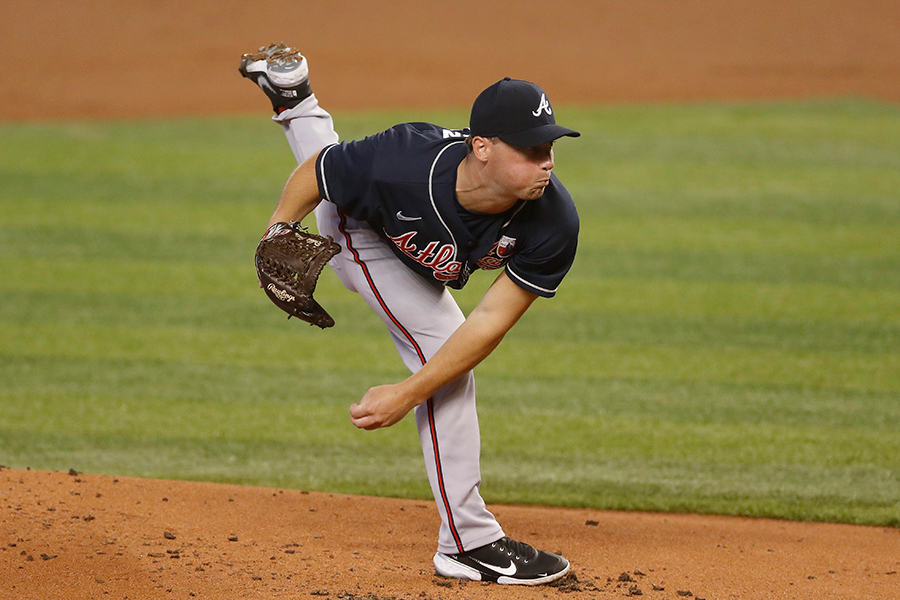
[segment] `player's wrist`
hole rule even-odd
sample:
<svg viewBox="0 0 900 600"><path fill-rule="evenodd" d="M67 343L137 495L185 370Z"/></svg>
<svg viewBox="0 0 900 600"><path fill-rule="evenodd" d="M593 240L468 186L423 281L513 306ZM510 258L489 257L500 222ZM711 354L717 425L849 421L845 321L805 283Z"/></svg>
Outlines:
<svg viewBox="0 0 900 600"><path fill-rule="evenodd" d="M288 233L290 230L290 224L283 221L275 221L270 224L261 239L265 241L274 237Z"/></svg>
<svg viewBox="0 0 900 600"><path fill-rule="evenodd" d="M430 399L444 384L436 380L431 377L427 363L423 368L399 384L400 389L406 407L411 410Z"/></svg>

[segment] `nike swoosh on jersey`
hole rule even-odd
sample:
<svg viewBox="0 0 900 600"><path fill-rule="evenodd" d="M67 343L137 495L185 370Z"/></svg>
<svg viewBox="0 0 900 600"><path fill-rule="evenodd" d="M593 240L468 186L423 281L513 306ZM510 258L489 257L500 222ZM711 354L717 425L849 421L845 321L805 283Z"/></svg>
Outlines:
<svg viewBox="0 0 900 600"><path fill-rule="evenodd" d="M417 221L422 219L422 217L421 216L417 217L412 217L406 216L402 214L402 211L398 211L396 214L397 219L403 221Z"/></svg>
<svg viewBox="0 0 900 600"><path fill-rule="evenodd" d="M485 567L503 575L509 576L513 576L517 573L517 569L515 565L511 560L509 566L505 567L501 567L494 565L488 564L478 560L473 557L472 556L472 560Z"/></svg>

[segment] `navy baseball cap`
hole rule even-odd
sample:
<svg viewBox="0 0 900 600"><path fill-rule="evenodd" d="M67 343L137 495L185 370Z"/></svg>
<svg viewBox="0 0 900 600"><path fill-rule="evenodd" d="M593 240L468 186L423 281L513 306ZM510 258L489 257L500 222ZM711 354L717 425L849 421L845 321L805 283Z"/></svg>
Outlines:
<svg viewBox="0 0 900 600"><path fill-rule="evenodd" d="M484 137L497 137L508 144L521 147L532 147L551 142L563 136L578 137L581 133L556 124L552 108L545 92L538 86L530 82L506 77L486 89L478 96L473 104L470 119L470 135Z"/></svg>

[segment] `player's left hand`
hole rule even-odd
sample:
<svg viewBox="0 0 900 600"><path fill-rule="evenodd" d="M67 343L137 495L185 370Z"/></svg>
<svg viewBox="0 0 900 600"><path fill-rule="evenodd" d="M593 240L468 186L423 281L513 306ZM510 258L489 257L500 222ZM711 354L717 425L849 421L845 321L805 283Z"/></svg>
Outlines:
<svg viewBox="0 0 900 600"><path fill-rule="evenodd" d="M330 238L308 233L298 222L276 222L270 226L260 241L255 254L255 260L259 284L271 301L291 317L295 317L321 328L334 326L334 320L313 297L321 271L331 258L341 252L341 247Z"/></svg>
<svg viewBox="0 0 900 600"><path fill-rule="evenodd" d="M397 383L370 388L359 403L353 404L350 408L351 423L359 428L369 430L390 426L400 421L416 404L404 391L403 387Z"/></svg>

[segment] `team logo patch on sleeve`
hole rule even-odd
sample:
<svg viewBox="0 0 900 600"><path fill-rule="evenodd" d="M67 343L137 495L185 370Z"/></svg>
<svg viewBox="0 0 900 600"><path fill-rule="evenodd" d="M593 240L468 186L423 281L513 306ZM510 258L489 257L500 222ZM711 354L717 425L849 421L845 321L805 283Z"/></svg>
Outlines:
<svg viewBox="0 0 900 600"><path fill-rule="evenodd" d="M485 270L491 270L503 267L514 253L516 239L503 235L499 241L497 241L487 255L477 261L479 268Z"/></svg>

